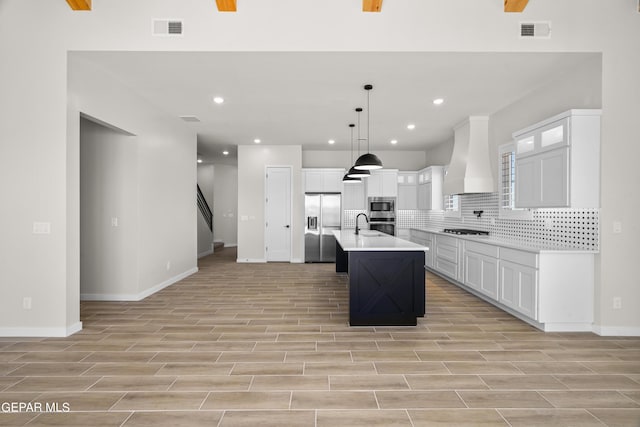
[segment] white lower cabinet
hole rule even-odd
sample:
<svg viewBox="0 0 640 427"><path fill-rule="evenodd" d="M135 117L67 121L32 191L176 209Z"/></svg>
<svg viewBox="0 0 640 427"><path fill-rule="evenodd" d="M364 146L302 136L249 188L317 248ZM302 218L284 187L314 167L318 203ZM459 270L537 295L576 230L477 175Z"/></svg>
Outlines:
<svg viewBox="0 0 640 427"><path fill-rule="evenodd" d="M548 250L533 252L432 233L432 240L435 250L427 266L430 270L472 293L545 331L567 332L572 331L592 331L594 312L594 253L575 250ZM417 235L412 229L411 233L414 239Z"/></svg>
<svg viewBox="0 0 640 427"><path fill-rule="evenodd" d="M534 320L538 320L537 309L537 270L531 267L522 265L507 261L500 260L499 264L500 278L500 292L498 301L510 308Z"/></svg>
<svg viewBox="0 0 640 427"><path fill-rule="evenodd" d="M454 280L458 280L459 277L458 264L459 255L458 250L458 239L454 237L439 235L435 235L435 242L434 269Z"/></svg>
<svg viewBox="0 0 640 427"><path fill-rule="evenodd" d="M486 295L492 299L498 300L498 249L499 248L474 242L465 242L464 259L464 284Z"/></svg>
<svg viewBox="0 0 640 427"><path fill-rule="evenodd" d="M425 266L429 268L433 268L434 264L434 245L433 247L434 236L433 234L425 231L414 229L409 229L409 240L413 242L424 246L429 249L425 252Z"/></svg>

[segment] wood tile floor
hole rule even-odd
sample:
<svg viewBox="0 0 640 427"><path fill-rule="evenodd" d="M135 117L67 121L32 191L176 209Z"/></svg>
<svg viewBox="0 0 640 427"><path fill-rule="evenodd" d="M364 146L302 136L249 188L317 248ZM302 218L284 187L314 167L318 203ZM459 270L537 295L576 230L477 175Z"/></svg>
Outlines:
<svg viewBox="0 0 640 427"><path fill-rule="evenodd" d="M200 272L140 302L83 302L80 309L85 330L65 339L28 339L0 338L0 425L157 426L513 426L640 426L640 338L599 337L589 333L543 333L430 274L427 283L427 315L414 327L347 327L347 279L335 273L333 264L235 264L235 250L227 249L200 260ZM69 412L11 412L10 403L48 404L68 405Z"/></svg>

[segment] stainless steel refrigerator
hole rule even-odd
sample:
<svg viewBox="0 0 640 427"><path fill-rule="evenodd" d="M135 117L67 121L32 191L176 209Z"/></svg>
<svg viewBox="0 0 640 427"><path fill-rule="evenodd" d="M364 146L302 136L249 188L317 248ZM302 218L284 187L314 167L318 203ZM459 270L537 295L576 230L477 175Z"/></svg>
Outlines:
<svg viewBox="0 0 640 427"><path fill-rule="evenodd" d="M341 229L341 193L305 193L305 215L306 219L305 230L305 262L335 262L335 238L332 231Z"/></svg>

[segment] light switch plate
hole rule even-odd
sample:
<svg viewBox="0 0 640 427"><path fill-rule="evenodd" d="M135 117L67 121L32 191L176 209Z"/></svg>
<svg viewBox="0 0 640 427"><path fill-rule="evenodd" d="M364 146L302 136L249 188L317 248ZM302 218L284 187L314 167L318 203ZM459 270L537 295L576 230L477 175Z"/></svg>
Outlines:
<svg viewBox="0 0 640 427"><path fill-rule="evenodd" d="M620 221L614 221L613 224L613 233L618 234L620 234L622 231L622 225Z"/></svg>

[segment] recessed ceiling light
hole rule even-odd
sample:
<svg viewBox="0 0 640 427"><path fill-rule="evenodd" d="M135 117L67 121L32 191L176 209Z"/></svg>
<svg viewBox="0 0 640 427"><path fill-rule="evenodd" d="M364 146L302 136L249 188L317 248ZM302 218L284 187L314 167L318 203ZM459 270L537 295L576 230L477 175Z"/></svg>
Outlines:
<svg viewBox="0 0 640 427"><path fill-rule="evenodd" d="M435 105L439 105L443 104L444 100L445 99L439 98L437 98L433 100L433 104Z"/></svg>
<svg viewBox="0 0 640 427"><path fill-rule="evenodd" d="M415 129L416 125L415 127L415 124L408 124L407 127L407 129L411 130Z"/></svg>
<svg viewBox="0 0 640 427"><path fill-rule="evenodd" d="M220 97L221 96L217 96L213 98L214 103L219 104L225 103L224 102L224 98Z"/></svg>
<svg viewBox="0 0 640 427"><path fill-rule="evenodd" d="M398 141L394 139L389 142L394 145L398 143Z"/></svg>
<svg viewBox="0 0 640 427"><path fill-rule="evenodd" d="M229 155L229 151L224 151L221 153L225 156Z"/></svg>
<svg viewBox="0 0 640 427"><path fill-rule="evenodd" d="M261 140L256 138L255 140L254 138L254 143L258 144L261 143Z"/></svg>
<svg viewBox="0 0 640 427"><path fill-rule="evenodd" d="M331 139L327 141L329 142L328 143L331 145L335 144L335 140Z"/></svg>

